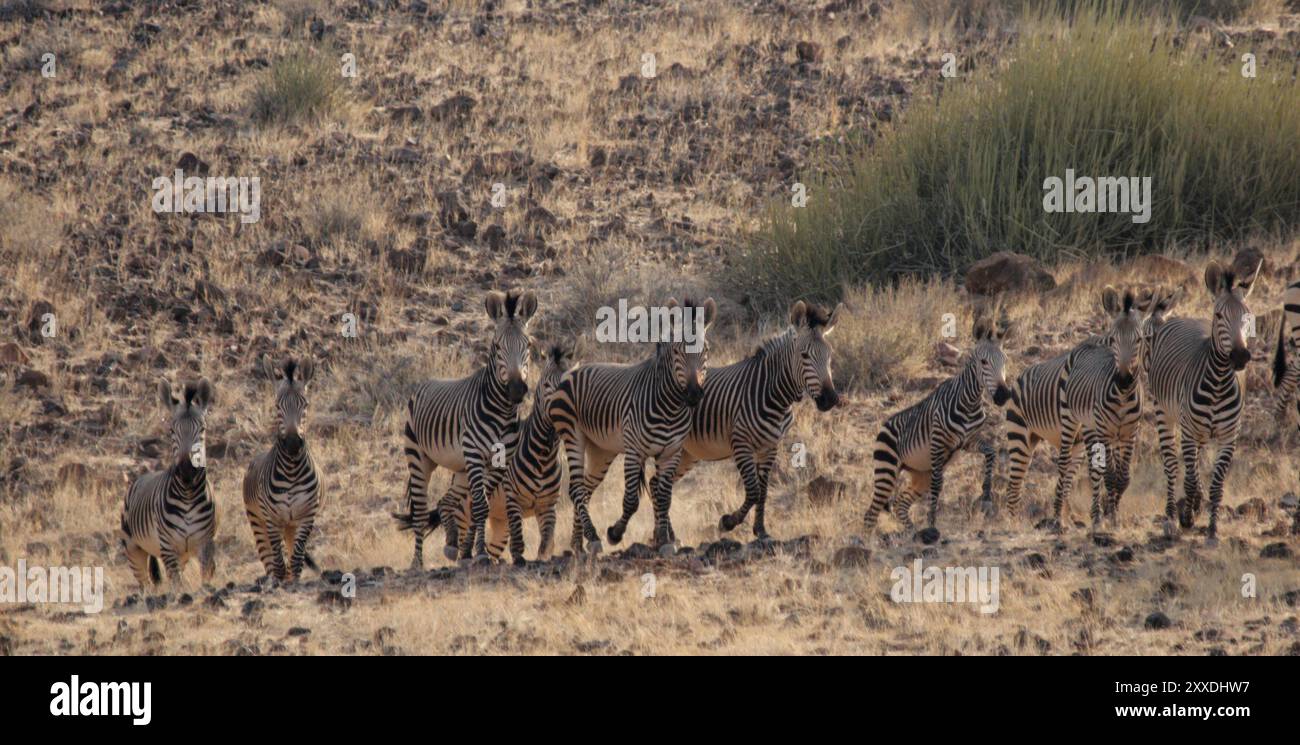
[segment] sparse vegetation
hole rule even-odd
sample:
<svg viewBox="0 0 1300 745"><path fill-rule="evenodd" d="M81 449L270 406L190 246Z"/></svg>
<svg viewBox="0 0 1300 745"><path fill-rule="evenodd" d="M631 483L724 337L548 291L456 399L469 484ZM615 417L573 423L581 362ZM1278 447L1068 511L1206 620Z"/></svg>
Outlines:
<svg viewBox="0 0 1300 745"><path fill-rule="evenodd" d="M251 113L254 120L264 124L280 124L317 120L335 113L343 103L345 92L344 79L334 61L315 51L295 50L277 59L254 90L251 103Z"/></svg>
<svg viewBox="0 0 1300 745"><path fill-rule="evenodd" d="M1046 16L1031 23L1006 64L971 79L947 84L940 100L915 104L897 127L862 152L849 172L814 174L807 208L776 207L766 233L736 258L737 277L755 293L837 296L845 283L886 281L905 275L952 274L993 251L1010 249L1050 261L1083 254L1105 258L1161 249L1172 243L1193 244L1300 226L1300 147L1300 88L1286 67L1263 59L1254 80L1239 75L1240 59L1225 63L1177 40L1171 31L1157 31L1142 17L1105 9L1081 14L1069 28ZM1151 177L1153 204L1149 222L1135 224L1129 214L1048 213L1044 209L1044 178L1065 176L1067 168L1082 176Z"/></svg>

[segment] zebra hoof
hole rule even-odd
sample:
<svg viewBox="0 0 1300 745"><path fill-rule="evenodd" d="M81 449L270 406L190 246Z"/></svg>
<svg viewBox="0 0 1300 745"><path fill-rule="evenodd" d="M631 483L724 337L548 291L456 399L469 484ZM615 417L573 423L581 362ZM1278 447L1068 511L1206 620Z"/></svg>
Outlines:
<svg viewBox="0 0 1300 745"><path fill-rule="evenodd" d="M443 553L446 559L454 561L459 558L459 549L455 546L444 546Z"/></svg>
<svg viewBox="0 0 1300 745"><path fill-rule="evenodd" d="M512 556L512 562L513 566L520 568L525 567L527 563L525 558L522 556Z"/></svg>
<svg viewBox="0 0 1300 745"><path fill-rule="evenodd" d="M1219 541L1217 537L1212 535L1207 537L1204 544L1205 548L1210 549L1216 549L1219 545Z"/></svg>
<svg viewBox="0 0 1300 745"><path fill-rule="evenodd" d="M1177 539L1180 534L1175 522L1172 518L1166 518L1163 523L1163 530L1164 534L1167 539Z"/></svg>
<svg viewBox="0 0 1300 745"><path fill-rule="evenodd" d="M615 545L621 542L624 534L625 528L617 525L611 525L607 530L607 536L610 542ZM600 545L598 541L596 545Z"/></svg>
<svg viewBox="0 0 1300 745"><path fill-rule="evenodd" d="M590 554L592 554L593 558L597 555L603 552L603 544L597 539L588 541L587 549Z"/></svg>
<svg viewBox="0 0 1300 745"><path fill-rule="evenodd" d="M991 499L986 500L981 500L980 505L980 509L986 518L991 518L995 516L996 512L994 505Z"/></svg>
<svg viewBox="0 0 1300 745"><path fill-rule="evenodd" d="M485 553L475 556L472 560L472 566L479 567L486 567L491 565L493 561L491 556Z"/></svg>
<svg viewBox="0 0 1300 745"><path fill-rule="evenodd" d="M658 547L658 552L661 557L672 557L676 555L678 550L675 543L666 543Z"/></svg>
<svg viewBox="0 0 1300 745"><path fill-rule="evenodd" d="M913 539L925 545L931 545L938 542L941 536L940 531L934 527L927 527L917 532Z"/></svg>
<svg viewBox="0 0 1300 745"><path fill-rule="evenodd" d="M740 521L730 514L724 514L719 521L719 528L721 532L727 532L732 530L739 525Z"/></svg>

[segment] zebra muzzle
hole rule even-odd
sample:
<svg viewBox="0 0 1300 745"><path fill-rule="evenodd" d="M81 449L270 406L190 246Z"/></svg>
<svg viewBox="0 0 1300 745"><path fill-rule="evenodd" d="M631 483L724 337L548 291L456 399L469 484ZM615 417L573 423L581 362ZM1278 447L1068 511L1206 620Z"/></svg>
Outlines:
<svg viewBox="0 0 1300 745"><path fill-rule="evenodd" d="M834 389L828 388L823 388L819 395L814 399L818 410L822 412L828 411L835 407L839 402L840 398L838 394Z"/></svg>

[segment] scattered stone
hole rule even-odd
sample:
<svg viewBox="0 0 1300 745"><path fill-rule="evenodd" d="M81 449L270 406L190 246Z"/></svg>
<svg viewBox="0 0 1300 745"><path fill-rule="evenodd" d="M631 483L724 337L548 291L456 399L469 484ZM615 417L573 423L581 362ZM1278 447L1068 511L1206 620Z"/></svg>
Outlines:
<svg viewBox="0 0 1300 745"><path fill-rule="evenodd" d="M971 265L965 276L965 289L972 294L990 296L1005 293L1032 292L1043 292L1056 288L1056 281L1040 262L1027 256L1004 251L994 254Z"/></svg>
<svg viewBox="0 0 1300 745"><path fill-rule="evenodd" d="M577 584L575 588L566 601L566 604L570 606L581 606L586 604L586 592L584 586L581 584Z"/></svg>
<svg viewBox="0 0 1300 745"><path fill-rule="evenodd" d="M801 62L812 64L821 62L823 55L821 46L815 42L807 41L801 41L796 44L796 53L797 59Z"/></svg>
<svg viewBox="0 0 1300 745"><path fill-rule="evenodd" d="M1277 542L1266 545L1260 552L1260 558L1285 559L1290 558L1293 554L1292 549L1284 542Z"/></svg>
<svg viewBox="0 0 1300 745"><path fill-rule="evenodd" d="M832 558L831 565L840 568L859 568L868 566L870 562L871 552L866 548L859 546L846 546L837 550Z"/></svg>
<svg viewBox="0 0 1300 745"><path fill-rule="evenodd" d="M1173 624L1172 620L1168 616L1162 612L1156 611L1147 616L1144 623L1144 628L1151 630L1161 630L1170 628Z"/></svg>
<svg viewBox="0 0 1300 745"><path fill-rule="evenodd" d="M847 488L846 484L823 475L819 475L807 484L806 490L808 500L811 505L820 507L833 504L841 499Z"/></svg>

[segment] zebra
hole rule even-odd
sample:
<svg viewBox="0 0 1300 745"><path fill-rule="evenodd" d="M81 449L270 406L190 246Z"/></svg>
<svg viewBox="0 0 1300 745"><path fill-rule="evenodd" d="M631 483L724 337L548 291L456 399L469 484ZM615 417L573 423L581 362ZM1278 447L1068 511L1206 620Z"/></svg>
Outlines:
<svg viewBox="0 0 1300 745"><path fill-rule="evenodd" d="M1107 287L1103 294L1103 308L1112 318L1111 328L1105 336L1080 345L1069 353L1056 388L1060 427L1058 455L1058 479L1054 505L1053 528L1062 530L1061 511L1072 486L1074 457L1079 445L1083 443L1093 495L1090 514L1093 533L1099 530L1103 512L1112 526L1117 520L1118 503L1129 484L1130 467L1141 411L1141 397L1138 380L1143 350L1143 323L1133 290L1124 291L1122 298L1114 288Z"/></svg>
<svg viewBox="0 0 1300 745"><path fill-rule="evenodd" d="M276 382L276 437L271 449L253 460L247 469L243 484L244 506L255 541L259 558L269 576L278 581L292 583L297 581L304 565L319 571L306 549L319 507L320 487L316 466L303 435L307 407L306 388L313 377L314 365L310 359L300 361L290 358L277 368L265 354L261 360L263 375ZM285 548L290 559L287 571L285 564Z"/></svg>
<svg viewBox="0 0 1300 745"><path fill-rule="evenodd" d="M537 559L543 561L551 555L556 518L555 508L561 488L562 474L558 441L548 405L572 359L572 351L558 345L551 348L535 389L533 408L520 427L517 445L511 454L506 473L490 500L490 509L487 524L487 551L492 558L499 558L503 553L508 538L513 564L524 565L523 517L533 515L539 525L540 541ZM468 478L464 472L453 474L451 485L442 503L450 505L456 531L448 531L449 536L468 530L470 523Z"/></svg>
<svg viewBox="0 0 1300 745"><path fill-rule="evenodd" d="M475 560L487 560L484 527L489 511L488 497L500 482L508 454L514 446L518 433L518 407L528 393L528 372L531 344L526 328L538 308L534 293L490 291L485 298L485 310L495 325L489 347L487 364L463 379L429 381L421 385L408 401L408 415L404 430L408 471L407 514L394 514L401 528L414 528L413 570L423 567L423 538L440 524L453 525L452 503L442 499L437 510L431 512L427 492L430 475L440 466L454 472L465 472L471 504L471 529L459 536L459 558L468 561L472 544Z"/></svg>
<svg viewBox="0 0 1300 745"><path fill-rule="evenodd" d="M895 516L910 530L912 525L908 512L914 495L929 492L929 525L920 537L926 542L936 542L940 535L936 525L939 499L943 484L944 468L955 452L967 446L968 440L980 430L986 419L982 400L986 394L1000 408L1011 395L1006 383L1005 358L1001 345L1010 332L1009 324L996 328L987 320L977 319L972 327L976 343L961 371L941 384L923 400L889 417L883 424L877 437L873 458L875 463L873 497L864 517L865 533L872 535L880 512L898 492L900 471L909 473L909 485L894 503Z"/></svg>
<svg viewBox="0 0 1300 745"><path fill-rule="evenodd" d="M1285 420L1288 405L1300 384L1300 355L1294 352L1300 345L1300 280L1291 284L1286 288L1283 299L1283 314L1279 324L1278 338L1273 363L1273 383L1278 392L1275 401L1275 414L1280 424ZM1297 411L1300 412L1300 401L1297 401Z"/></svg>
<svg viewBox="0 0 1300 745"><path fill-rule="evenodd" d="M1177 535L1173 522L1176 510L1180 526L1190 528L1200 510L1202 496L1197 463L1203 448L1213 441L1220 447L1211 474L1208 545L1217 544L1217 512L1223 496L1223 483L1232 463L1243 404L1242 392L1237 375L1251 359L1246 337L1246 325L1252 318L1246 303L1262 265L1262 260L1248 280L1240 281L1232 271L1211 260L1205 270L1204 281L1213 299L1213 316L1209 322L1179 318L1166 320L1153 327L1149 344L1148 385L1152 401L1166 483L1166 533ZM1177 472L1176 434L1180 436L1184 473L1184 498L1175 503Z"/></svg>
<svg viewBox="0 0 1300 745"><path fill-rule="evenodd" d="M625 491L620 519L606 530L609 540L617 545L639 504L641 492L646 488L645 465L652 458L660 477L652 496L655 514L654 544L663 551L671 551L676 540L668 514L675 474L691 424L691 411L703 397L707 360L706 332L717 311L712 297L697 305L687 297L677 312L678 302L673 298L660 310L669 320L671 338L657 341L654 356L637 364L584 364L565 374L550 404L552 420L565 449L569 472L569 493L574 508L572 547L575 554L582 554L584 537L593 556L603 549L589 513L589 497L602 481L612 460L621 452L624 456Z"/></svg>
<svg viewBox="0 0 1300 745"><path fill-rule="evenodd" d="M781 440L792 422L792 406L806 395L815 402L819 411L827 412L841 403L831 373L832 348L826 340L845 311L842 303L829 313L820 305L798 301L791 305L787 331L761 342L751 356L730 365L710 370L701 400L692 412L691 427L673 482L680 480L697 461L733 460L743 480L746 494L743 505L734 512L722 515L719 528L726 533L743 523L752 507L755 512L753 532L758 540L768 539L764 518L768 479ZM658 473L651 481L652 493L659 478Z"/></svg>
<svg viewBox="0 0 1300 745"><path fill-rule="evenodd" d="M1017 513L1031 453L1038 442L1045 441L1061 456L1063 447L1071 460L1068 465L1058 460L1058 470L1071 467L1077 443L1072 441L1083 423L1101 420L1109 426L1101 428L1113 437L1102 444L1111 448L1110 457L1097 459L1105 466L1108 494L1106 505L1110 517L1127 486L1137 424L1141 411L1141 397L1137 377L1145 362L1141 314L1152 308L1155 295L1151 288L1121 293L1109 285L1102 291L1102 309L1112 320L1106 334L1091 336L1066 353L1027 368L1017 377L1007 409L1008 481L1005 505L1011 516ZM1074 417L1061 398L1065 394L1064 381L1072 370L1078 370L1067 398L1080 414ZM1054 504L1056 525L1060 525L1060 511L1070 486L1066 483ZM1097 443L1095 438L1087 445L1090 454ZM1099 369L1084 374L1095 364Z"/></svg>
<svg viewBox="0 0 1300 745"><path fill-rule="evenodd" d="M215 399L212 385L205 379L185 385L181 399L173 397L170 384L165 378L159 381L158 396L171 417L170 430L173 447L173 462L166 470L148 473L135 480L128 490L121 519L121 541L129 566L142 589L158 585L162 579L159 563L165 566L173 590L179 590L183 568L191 558L198 558L203 584L208 584L215 573L214 538L218 520L208 478L204 441L206 416Z"/></svg>

